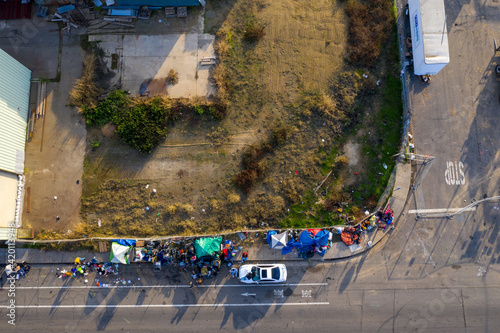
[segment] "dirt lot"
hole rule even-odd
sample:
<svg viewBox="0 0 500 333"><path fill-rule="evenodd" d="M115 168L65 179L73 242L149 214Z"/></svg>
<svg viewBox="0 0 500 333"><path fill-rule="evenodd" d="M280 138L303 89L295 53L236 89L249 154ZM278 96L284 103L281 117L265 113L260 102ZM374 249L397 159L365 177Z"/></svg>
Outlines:
<svg viewBox="0 0 500 333"><path fill-rule="evenodd" d="M136 224L132 234L161 233L214 232L219 230L258 226L262 223L274 224L285 215L290 200L300 196L301 192L311 189L321 177L319 149L328 150L332 143L329 126L322 126L321 118L297 122L294 104L299 102L301 91L327 90L330 76L343 65L342 57L346 40L346 25L342 12L328 0L306 5L299 1L262 1L255 4L249 1L236 3L230 1L227 5L231 10L223 22L224 26L238 25L243 13L254 13L256 19L266 27L266 37L254 47L246 51L244 63L256 69L250 76L238 78L236 83L240 92L233 98L227 118L221 121L206 121L187 117L175 125L164 143L150 155L143 156L112 139L105 138L97 128L89 132L90 140L100 142L100 146L87 156L85 166L83 215L95 233L112 233L119 222ZM266 176L247 197L233 186L232 178L239 172L242 152L248 145L257 145L268 136L270 130L278 121L297 125L292 131L289 144L285 144L282 150L265 158ZM220 25L221 21L207 19L205 30L214 32L213 26ZM212 17L211 10L218 11L207 7L207 17ZM96 223L98 219L102 220L100 229Z"/></svg>
<svg viewBox="0 0 500 333"><path fill-rule="evenodd" d="M366 152L357 145L349 144L349 159L338 161L346 135L341 119L344 113L351 109L363 85L363 70L348 67L344 62L347 39L347 24L342 3L335 4L328 0L306 3L296 0L239 0L208 2L206 10L204 31L218 35L218 40L227 44L227 53L219 55L219 68L225 69L229 104L227 116L222 120L214 120L207 116L185 115L171 127L167 139L151 154L143 155L121 143L117 137L105 137L101 128L89 128L87 139L88 144L84 167L81 221L74 235L159 235L217 233L221 231L270 226L300 226L307 220L310 225L333 225L346 217L337 213L337 202L352 200L338 194L326 212L322 208L332 194L344 192L342 181L356 169L356 159L361 164L368 161L356 155ZM276 127L287 128L286 140L274 150L261 154L258 161L261 172L248 194L234 185L235 176L242 170L242 157L249 147L263 147ZM246 31L255 26L263 28L266 35L256 41L244 40ZM336 171L316 195L314 189L330 170ZM366 137L354 132L354 142L367 142ZM348 208L349 213L356 215L356 211Z"/></svg>

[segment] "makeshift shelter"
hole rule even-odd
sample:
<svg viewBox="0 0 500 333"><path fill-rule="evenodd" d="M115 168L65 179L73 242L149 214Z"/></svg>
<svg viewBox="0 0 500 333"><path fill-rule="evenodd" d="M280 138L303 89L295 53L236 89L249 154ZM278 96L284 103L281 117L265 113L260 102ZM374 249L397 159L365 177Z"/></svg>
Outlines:
<svg viewBox="0 0 500 333"><path fill-rule="evenodd" d="M280 250L284 248L286 246L288 238L288 235L286 231L278 234L276 231L269 231L266 238L269 245L271 249L275 249Z"/></svg>
<svg viewBox="0 0 500 333"><path fill-rule="evenodd" d="M112 244L110 258L110 262L126 264L126 265L130 264L129 257L130 252L132 248L136 243L134 240L116 239L112 241Z"/></svg>
<svg viewBox="0 0 500 333"><path fill-rule="evenodd" d="M312 229L308 230L304 230L298 235L297 240L291 239L282 250L282 255L289 253L295 248L298 252L298 256L306 259L314 255L315 251L322 256L324 255L326 251L325 247L328 245L330 233L328 231L320 229Z"/></svg>
<svg viewBox="0 0 500 333"><path fill-rule="evenodd" d="M206 256L211 256L220 251L220 246L222 242L222 237L207 237L205 238L200 238L195 240L194 243L194 247L196 255L199 258Z"/></svg>
<svg viewBox="0 0 500 333"><path fill-rule="evenodd" d="M12 265L7 265L5 269L5 273L7 276L8 277L12 274L16 273L15 272L14 269Z"/></svg>

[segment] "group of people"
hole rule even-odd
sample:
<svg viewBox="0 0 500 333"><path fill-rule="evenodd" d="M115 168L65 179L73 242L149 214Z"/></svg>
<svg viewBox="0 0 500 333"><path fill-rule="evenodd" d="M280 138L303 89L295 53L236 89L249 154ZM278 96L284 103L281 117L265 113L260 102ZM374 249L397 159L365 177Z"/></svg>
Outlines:
<svg viewBox="0 0 500 333"><path fill-rule="evenodd" d="M58 278L67 277L76 277L81 276L83 277L88 275L90 271L97 272L99 276L105 277L114 274L114 275L118 274L118 268L116 264L114 268L112 263L101 263L95 258L89 261L85 261L85 258L77 257L74 261L72 269L59 271L59 269L57 270L56 275Z"/></svg>
<svg viewBox="0 0 500 333"><path fill-rule="evenodd" d="M6 271L8 276L12 274L16 274L16 278L18 279L23 276L25 276L29 273L30 269L30 267L26 262L26 261L21 262L23 263L15 263L6 267Z"/></svg>
<svg viewBox="0 0 500 333"><path fill-rule="evenodd" d="M355 244L359 244L361 237L364 232L369 232L375 230L375 228L384 229L388 228L390 225L392 228L394 211L386 205L386 208L377 210L377 212L366 221L363 222L354 227L348 227L343 229L341 233L341 238L344 243L349 246Z"/></svg>
<svg viewBox="0 0 500 333"><path fill-rule="evenodd" d="M226 241L222 251L217 255L212 257L207 260L207 258L200 258L199 262L192 260L191 267L193 267L192 276L193 281L190 282L190 287L192 288L202 283L204 279L208 279L217 276L220 272L220 268L224 262L230 270L229 272L232 277L238 277L238 269L233 266L233 260L237 253L237 250L234 250L234 244L230 241ZM246 262L248 259L248 252L242 252L242 262Z"/></svg>

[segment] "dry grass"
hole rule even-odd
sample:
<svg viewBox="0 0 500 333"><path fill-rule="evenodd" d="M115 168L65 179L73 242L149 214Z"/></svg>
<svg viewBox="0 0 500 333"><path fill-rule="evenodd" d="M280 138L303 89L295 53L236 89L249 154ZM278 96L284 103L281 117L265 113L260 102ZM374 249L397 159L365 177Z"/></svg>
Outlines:
<svg viewBox="0 0 500 333"><path fill-rule="evenodd" d="M178 83L179 81L179 76L177 72L174 69L170 69L168 75L166 79L167 84L174 85Z"/></svg>
<svg viewBox="0 0 500 333"><path fill-rule="evenodd" d="M341 5L336 4L329 0L312 1L277 1L267 0L262 2L262 8L257 16L266 28L266 35L261 42L261 46L257 51L260 56L264 57L263 70L266 74L264 78L267 88L274 93L288 94L296 89L311 91L321 90L327 87L330 76L343 66L343 55L347 39L347 25Z"/></svg>
<svg viewBox="0 0 500 333"><path fill-rule="evenodd" d="M84 106L92 108L97 106L98 97L102 94L103 90L96 84L97 74L98 58L94 52L88 52L83 59L83 69L82 76L76 80L72 89L69 94L69 99L71 104L78 107Z"/></svg>
<svg viewBox="0 0 500 333"><path fill-rule="evenodd" d="M316 219L305 201L316 203L319 198L308 198L307 192L315 188L329 170L341 168L348 162L343 156L331 155L331 161L325 164L337 142L338 138L356 115L356 101L368 88L368 83L356 69L348 68L344 62L348 41L347 20L344 13L345 2L326 0L307 2L300 0L232 0L230 9L226 8L222 28L218 30L215 48L218 54L219 63L212 73L218 92L218 102L227 108L227 117L218 125L201 124L193 117L177 122L165 144L153 157L156 164L139 165L135 177L142 180L118 181L121 186L110 186L114 181L102 177L100 188L84 199L83 212L88 224L84 231L86 235L114 233L118 235L128 235L132 232L162 235L216 233L222 231L260 227L263 222L271 226L277 226L293 207L304 202L304 209L297 207L297 220L303 221L301 211ZM331 211L350 196L334 182L320 206ZM244 40L249 21L264 29L266 34L252 41ZM158 190L158 196L152 200L144 191L145 179ZM249 186L235 187L233 182L238 175L245 181L250 180ZM97 228L93 220L98 216L105 222L101 228ZM142 176L151 166L158 168L158 172ZM284 124L286 131L275 129L276 123ZM338 176L336 169L330 180ZM141 210L149 204L150 211ZM211 27L221 26L212 21ZM330 196L332 190L339 194ZM333 222L325 218L324 223ZM100 202L108 203L101 207Z"/></svg>
<svg viewBox="0 0 500 333"><path fill-rule="evenodd" d="M392 11L393 1L389 0L372 0L364 2L349 0L346 6L346 11L347 15L351 21L349 28L349 36L350 42L348 50L350 62L367 67L372 66L379 55L383 45L392 26L393 20L393 16Z"/></svg>

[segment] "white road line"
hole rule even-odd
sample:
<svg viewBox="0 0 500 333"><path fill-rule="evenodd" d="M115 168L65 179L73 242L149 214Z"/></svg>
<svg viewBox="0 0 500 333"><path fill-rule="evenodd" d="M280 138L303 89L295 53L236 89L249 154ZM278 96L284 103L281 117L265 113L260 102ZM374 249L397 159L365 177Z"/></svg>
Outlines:
<svg viewBox="0 0 500 333"><path fill-rule="evenodd" d="M191 285L138 285L134 286L128 285L114 285L107 287L102 287L91 285L85 286L45 286L23 287L22 286L16 287L16 290L21 290L23 289L28 290L51 289L110 289L133 288L191 288ZM197 285L196 288L220 288L243 287L285 287L308 286L324 286L329 285L326 283L305 283L301 284L267 284L245 285ZM4 289L8 288L0 288L0 290Z"/></svg>
<svg viewBox="0 0 500 333"><path fill-rule="evenodd" d="M48 308L46 309L66 308L70 309L85 308L91 308L95 309L100 308L174 308L197 307L232 307L265 306L274 306L272 305L281 306L308 306L329 305L329 302L305 302L303 303L238 303L230 304L232 303L222 304L161 304L139 305L110 305L106 304L94 305L24 305L16 305L16 308L23 309L41 309Z"/></svg>
<svg viewBox="0 0 500 333"><path fill-rule="evenodd" d="M465 209L461 208L457 208L433 209L425 209L409 210L408 213L411 214L416 214L435 213L453 213L457 212L461 210L466 211L475 211L477 207L472 207Z"/></svg>

